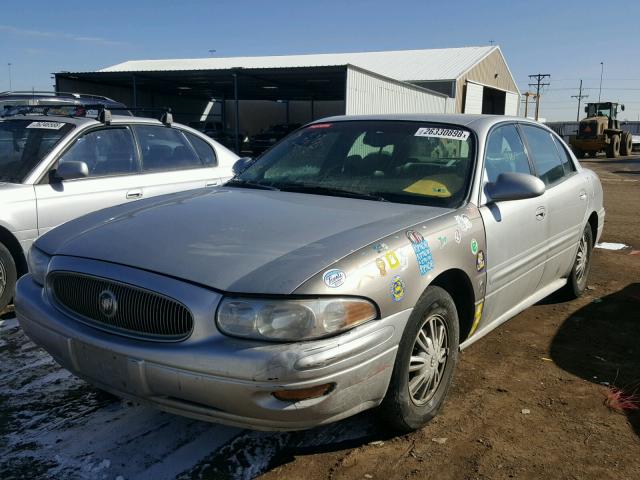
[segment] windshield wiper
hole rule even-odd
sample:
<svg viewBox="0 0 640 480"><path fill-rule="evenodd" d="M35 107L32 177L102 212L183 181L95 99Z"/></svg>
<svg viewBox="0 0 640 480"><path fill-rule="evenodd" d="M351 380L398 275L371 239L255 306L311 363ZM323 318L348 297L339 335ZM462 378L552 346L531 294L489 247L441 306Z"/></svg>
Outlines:
<svg viewBox="0 0 640 480"><path fill-rule="evenodd" d="M267 190L278 191L279 189L275 187L268 185L249 181L241 179L232 179L225 183L225 186L231 186L236 187L258 189L263 190Z"/></svg>
<svg viewBox="0 0 640 480"><path fill-rule="evenodd" d="M285 184L279 185L279 189L283 191L301 193L320 194L343 197L387 202L388 200L382 196L347 190L338 188L321 186L319 185L310 185L293 183L291 184Z"/></svg>

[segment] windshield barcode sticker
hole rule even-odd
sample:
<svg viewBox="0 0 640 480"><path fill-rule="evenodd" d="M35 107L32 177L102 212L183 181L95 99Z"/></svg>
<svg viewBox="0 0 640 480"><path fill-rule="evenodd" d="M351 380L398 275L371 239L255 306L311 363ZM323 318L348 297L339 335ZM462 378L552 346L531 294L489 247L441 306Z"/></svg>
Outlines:
<svg viewBox="0 0 640 480"><path fill-rule="evenodd" d="M33 122L29 124L26 128L45 129L54 130L58 130L64 126L63 122L39 121L37 121L37 122Z"/></svg>
<svg viewBox="0 0 640 480"><path fill-rule="evenodd" d="M467 140L470 134L469 132L464 130L452 129L433 127L422 127L417 130L414 136L431 137L448 139L457 140Z"/></svg>

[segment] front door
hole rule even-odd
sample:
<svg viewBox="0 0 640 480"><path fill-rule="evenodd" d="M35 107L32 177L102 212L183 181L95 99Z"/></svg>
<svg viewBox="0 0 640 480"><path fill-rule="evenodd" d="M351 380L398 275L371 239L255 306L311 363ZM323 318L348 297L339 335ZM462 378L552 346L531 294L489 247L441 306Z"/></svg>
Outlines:
<svg viewBox="0 0 640 480"><path fill-rule="evenodd" d="M543 274L546 259L545 246L548 237L547 204L546 195L535 198L491 203L484 200L480 210L486 228L486 256L487 274L486 293L483 316L482 329L492 322L504 320L515 307L536 292ZM510 123L499 126L490 132L487 142L485 161L484 184L495 181L500 173L512 172L531 173L530 162L523 142L515 125Z"/></svg>
<svg viewBox="0 0 640 480"><path fill-rule="evenodd" d="M61 224L85 214L104 208L120 204L141 198L143 194L139 184L139 169L134 140L130 128L125 126L115 126L95 129L81 135L73 143L59 158L55 165L67 161L82 161L88 165L89 177L62 181L51 180L47 183L36 185L35 190L37 200L38 222L38 233L41 235Z"/></svg>

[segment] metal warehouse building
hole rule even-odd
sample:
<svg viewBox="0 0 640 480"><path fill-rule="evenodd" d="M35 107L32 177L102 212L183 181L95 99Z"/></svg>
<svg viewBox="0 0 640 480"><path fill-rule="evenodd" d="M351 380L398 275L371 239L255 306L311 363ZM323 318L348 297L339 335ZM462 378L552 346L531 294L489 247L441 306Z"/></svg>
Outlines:
<svg viewBox="0 0 640 480"><path fill-rule="evenodd" d="M354 53L128 61L94 72L56 72L56 89L60 91L90 93L108 96L138 109L172 108L176 119L183 122L215 121L236 135L255 132L273 123L305 123L313 119L334 114L407 113L487 113L517 115L519 102L519 91L499 46Z"/></svg>

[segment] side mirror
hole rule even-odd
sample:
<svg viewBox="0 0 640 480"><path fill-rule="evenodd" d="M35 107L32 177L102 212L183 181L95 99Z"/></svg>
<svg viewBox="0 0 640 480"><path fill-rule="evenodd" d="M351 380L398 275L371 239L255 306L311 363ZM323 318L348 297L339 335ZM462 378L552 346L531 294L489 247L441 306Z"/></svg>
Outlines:
<svg viewBox="0 0 640 480"><path fill-rule="evenodd" d="M232 168L234 175L238 175L245 171L249 167L257 160L250 157L242 157L235 162Z"/></svg>
<svg viewBox="0 0 640 480"><path fill-rule="evenodd" d="M623 103L621 106L621 110L624 111L625 111L625 106Z"/></svg>
<svg viewBox="0 0 640 480"><path fill-rule="evenodd" d="M65 180L70 180L80 178L84 178L89 176L89 171L88 166L85 162L79 161L64 161L59 163L57 169L55 170L54 177L55 179L60 181Z"/></svg>
<svg viewBox="0 0 640 480"><path fill-rule="evenodd" d="M545 191L545 185L543 181L533 175L513 172L500 174L495 182L487 183L485 190L491 202L517 200L537 197L542 195Z"/></svg>

